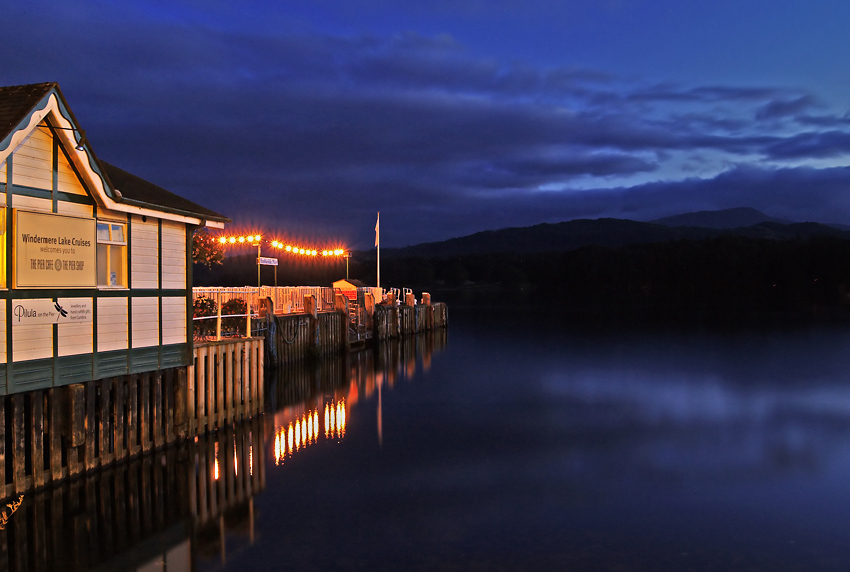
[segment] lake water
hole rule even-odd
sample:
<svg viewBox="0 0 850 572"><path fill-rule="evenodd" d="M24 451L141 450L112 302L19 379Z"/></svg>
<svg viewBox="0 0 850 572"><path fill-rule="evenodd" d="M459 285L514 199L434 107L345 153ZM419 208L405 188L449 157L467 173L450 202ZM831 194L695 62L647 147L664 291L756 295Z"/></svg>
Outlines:
<svg viewBox="0 0 850 572"><path fill-rule="evenodd" d="M273 430L266 433L266 487L254 500L256 538L236 554L199 561L203 570L848 570L850 559L850 326L821 324L721 326L574 323L567 317L518 312L493 318L493 311L453 308L446 342L392 347L375 358L360 356L343 388L311 395L304 405L278 403ZM288 430L313 416L319 434L301 447L287 447ZM326 434L325 410L344 404L344 432ZM321 373L305 385L320 386Z"/></svg>
<svg viewBox="0 0 850 572"><path fill-rule="evenodd" d="M270 377L268 413L258 420L27 497L0 537L0 570L132 570L137 572L323 570L813 571L850 570L850 322L764 321L732 326L683 321L661 324L637 320L582 320L541 311L476 309L452 304L449 329L311 366L291 367Z"/></svg>

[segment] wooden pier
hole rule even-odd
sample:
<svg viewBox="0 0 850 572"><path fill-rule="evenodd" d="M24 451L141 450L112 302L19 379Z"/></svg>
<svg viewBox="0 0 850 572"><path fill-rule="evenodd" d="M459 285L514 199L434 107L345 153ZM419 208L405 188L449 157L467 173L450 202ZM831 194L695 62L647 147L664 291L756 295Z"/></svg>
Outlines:
<svg viewBox="0 0 850 572"><path fill-rule="evenodd" d="M257 415L263 411L263 339L247 338L198 345L194 350L196 366L182 367L117 377L0 397L0 436L0 464L0 499L34 490L141 455Z"/></svg>

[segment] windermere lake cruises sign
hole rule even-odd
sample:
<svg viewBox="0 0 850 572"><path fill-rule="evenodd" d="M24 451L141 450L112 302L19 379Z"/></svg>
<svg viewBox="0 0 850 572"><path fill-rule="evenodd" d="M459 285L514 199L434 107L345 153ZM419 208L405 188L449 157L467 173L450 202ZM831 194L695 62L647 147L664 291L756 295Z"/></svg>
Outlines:
<svg viewBox="0 0 850 572"><path fill-rule="evenodd" d="M15 264L15 288L96 288L96 220L60 215L15 210L15 242L14 246Z"/></svg>

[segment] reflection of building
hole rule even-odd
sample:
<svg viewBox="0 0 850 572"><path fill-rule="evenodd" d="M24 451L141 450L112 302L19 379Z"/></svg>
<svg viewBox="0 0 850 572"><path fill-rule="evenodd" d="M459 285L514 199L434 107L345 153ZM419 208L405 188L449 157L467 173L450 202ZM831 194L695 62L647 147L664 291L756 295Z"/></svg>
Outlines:
<svg viewBox="0 0 850 572"><path fill-rule="evenodd" d="M253 446L263 442L263 425L260 418L255 419L229 428L153 455L144 456L37 493L25 494L23 504L11 518L6 531L0 531L0 570L37 570L61 572L82 572L90 570L161 570L189 572L199 557L226 560L223 538L226 532L241 533L247 543L253 542L254 516L253 496L265 487L263 448Z"/></svg>

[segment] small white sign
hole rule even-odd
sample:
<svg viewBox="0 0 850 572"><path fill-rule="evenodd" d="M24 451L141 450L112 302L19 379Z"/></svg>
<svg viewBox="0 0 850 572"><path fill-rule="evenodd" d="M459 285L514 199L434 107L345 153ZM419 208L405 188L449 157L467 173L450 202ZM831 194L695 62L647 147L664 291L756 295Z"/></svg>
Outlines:
<svg viewBox="0 0 850 572"><path fill-rule="evenodd" d="M262 257L258 258L258 264L263 265L268 265L277 266L278 264L278 259L274 258L265 257Z"/></svg>
<svg viewBox="0 0 850 572"><path fill-rule="evenodd" d="M12 319L14 324L29 325L60 323L84 323L93 321L92 306L92 298L63 298L55 302L49 299L13 300L12 307Z"/></svg>

